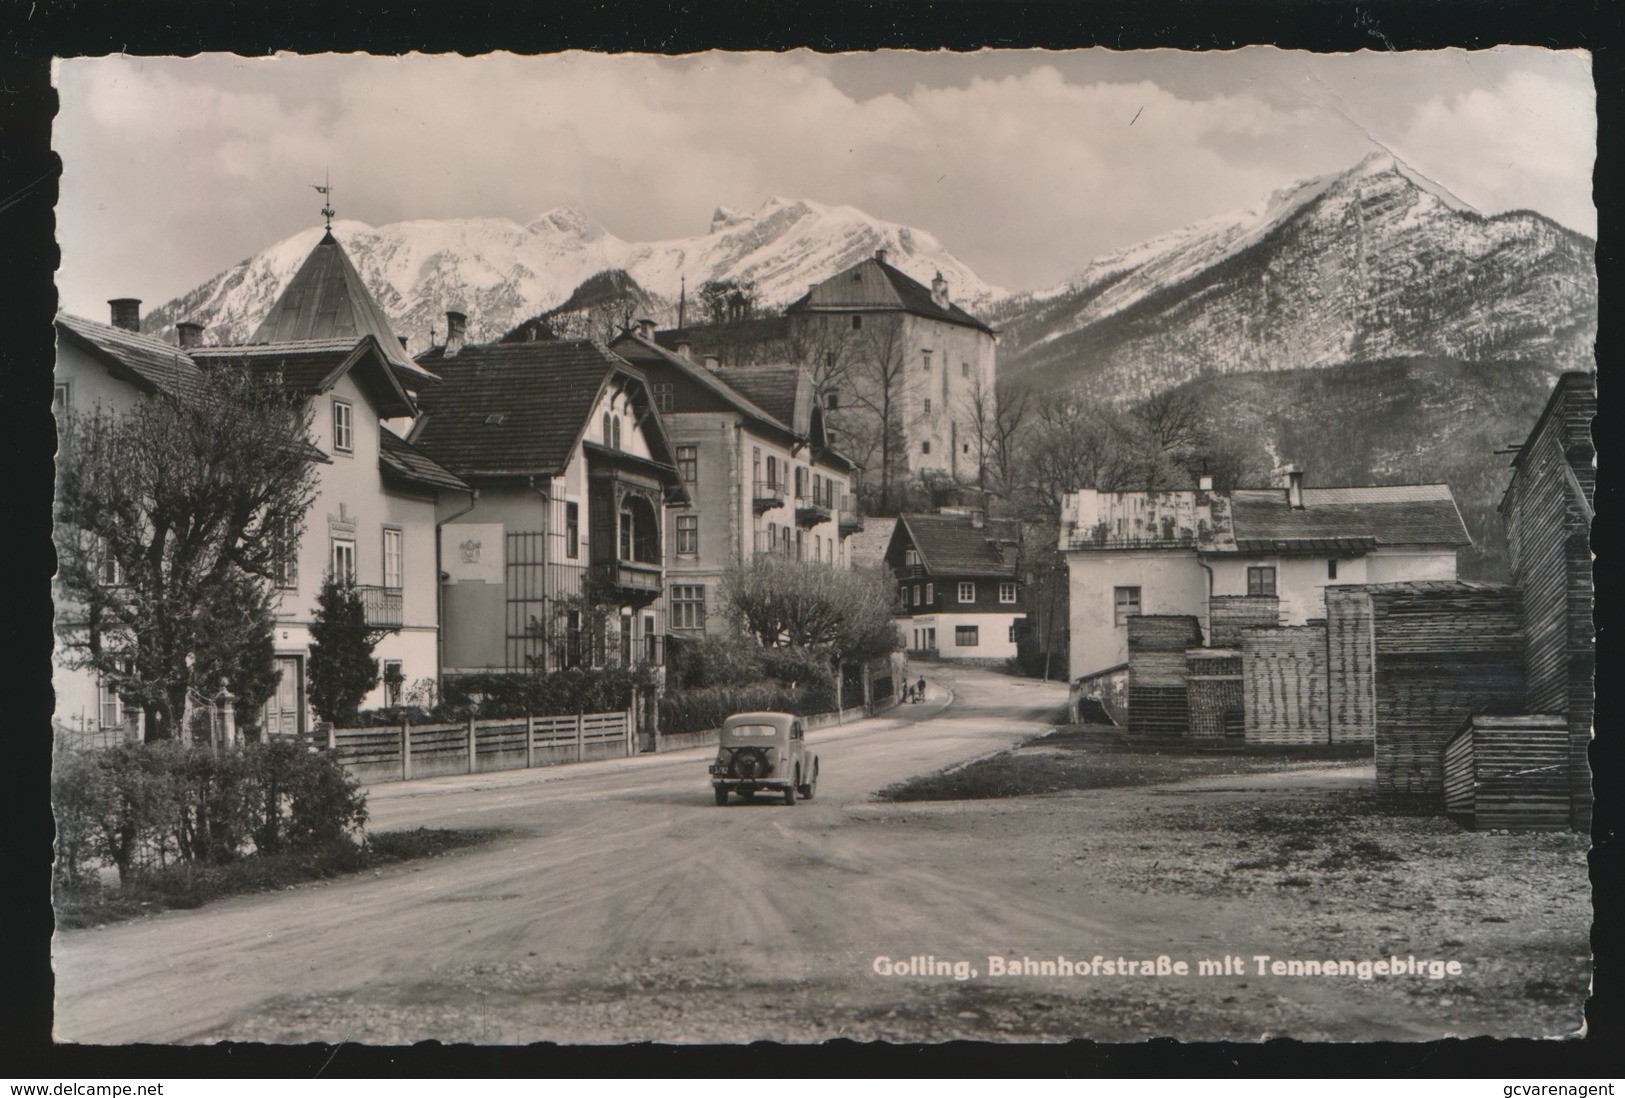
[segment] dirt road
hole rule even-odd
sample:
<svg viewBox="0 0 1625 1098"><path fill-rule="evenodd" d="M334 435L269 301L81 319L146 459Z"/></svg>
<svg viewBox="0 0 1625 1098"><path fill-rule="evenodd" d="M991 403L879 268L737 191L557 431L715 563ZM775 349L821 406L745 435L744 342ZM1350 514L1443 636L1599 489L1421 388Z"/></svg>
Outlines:
<svg viewBox="0 0 1625 1098"><path fill-rule="evenodd" d="M990 976L988 957L1197 959L1230 955L1323 956L1293 951L1292 928L1270 897L1213 895L1185 887L1150 893L1103 850L1081 856L1105 831L1128 836L1159 807L1146 790L1106 790L1068 796L896 805L873 801L875 790L906 777L998 750L1047 727L1063 700L1063 689L969 669L932 672L931 700L888 718L810 734L823 762L817 800L788 807L771 799L714 807L705 773L709 750L592 764L375 787L370 802L375 829L423 826L504 828L507 836L479 850L375 874L57 936L57 1039L91 1043L239 1040L481 1043L818 1041L840 1036L889 1040L1231 1037L1427 1038L1450 1032L1523 1032L1553 1023L1528 1017L1483 1021L1441 1008L1460 981L1411 980L1405 993L1348 978ZM1353 956L1438 952L1439 928L1423 917L1339 948ZM876 958L928 957L975 966L977 976L876 973ZM1346 770L1311 776L1299 796L1359 779Z"/></svg>

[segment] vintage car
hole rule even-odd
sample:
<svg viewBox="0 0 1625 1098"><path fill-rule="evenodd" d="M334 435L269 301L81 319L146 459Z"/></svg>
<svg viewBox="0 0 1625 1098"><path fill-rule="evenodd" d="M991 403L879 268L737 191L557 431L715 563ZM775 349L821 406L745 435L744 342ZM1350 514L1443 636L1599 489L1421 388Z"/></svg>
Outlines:
<svg viewBox="0 0 1625 1098"><path fill-rule="evenodd" d="M764 789L781 791L786 805L794 805L798 796L811 800L816 792L819 766L816 754L806 747L803 721L793 714L777 712L754 712L730 715L722 724L717 757L709 767L716 805L726 805L730 791L748 799Z"/></svg>

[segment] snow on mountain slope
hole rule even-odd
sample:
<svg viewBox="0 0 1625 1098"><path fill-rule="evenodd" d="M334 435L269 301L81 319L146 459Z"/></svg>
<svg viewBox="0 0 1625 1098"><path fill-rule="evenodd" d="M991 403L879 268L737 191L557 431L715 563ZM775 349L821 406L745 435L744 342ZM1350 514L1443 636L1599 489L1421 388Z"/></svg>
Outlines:
<svg viewBox="0 0 1625 1098"><path fill-rule="evenodd" d="M691 290L711 279L753 281L764 304L780 307L805 293L810 285L885 247L892 263L925 283L941 270L957 302L974 308L1004 294L985 283L927 232L874 218L855 208L773 197L751 214L718 207L706 235L665 241L632 243L618 238L588 216L565 206L548 211L525 225L497 218L407 221L375 228L354 220L335 221L333 229L394 326L415 351L429 346L431 332L443 332L445 309L456 308L468 313L471 339L495 339L519 321L561 304L579 284L600 271L620 268L651 293L674 304L685 276ZM324 231L313 227L271 247L149 314L143 328L164 335L181 319L205 324L211 343L247 339Z"/></svg>

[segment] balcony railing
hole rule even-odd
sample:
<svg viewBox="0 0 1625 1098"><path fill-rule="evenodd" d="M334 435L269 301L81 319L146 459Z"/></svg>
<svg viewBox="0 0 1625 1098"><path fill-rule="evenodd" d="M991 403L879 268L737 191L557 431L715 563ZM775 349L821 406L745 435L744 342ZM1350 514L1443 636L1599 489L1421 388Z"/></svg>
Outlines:
<svg viewBox="0 0 1625 1098"><path fill-rule="evenodd" d="M755 513L759 514L777 507L783 506L785 498L785 487L782 483L770 480L758 480L754 482L753 497L753 505Z"/></svg>
<svg viewBox="0 0 1625 1098"><path fill-rule="evenodd" d="M399 629L403 624L403 595L401 589L372 585L357 585L356 590L362 597L366 623L370 629Z"/></svg>
<svg viewBox="0 0 1625 1098"><path fill-rule="evenodd" d="M809 528L828 521L831 517L831 509L823 503L815 500L801 499L796 502L796 522L800 526Z"/></svg>
<svg viewBox="0 0 1625 1098"><path fill-rule="evenodd" d="M659 596L663 588L661 566L629 561L600 561L592 563L594 581L610 590L618 597L631 604L646 604Z"/></svg>

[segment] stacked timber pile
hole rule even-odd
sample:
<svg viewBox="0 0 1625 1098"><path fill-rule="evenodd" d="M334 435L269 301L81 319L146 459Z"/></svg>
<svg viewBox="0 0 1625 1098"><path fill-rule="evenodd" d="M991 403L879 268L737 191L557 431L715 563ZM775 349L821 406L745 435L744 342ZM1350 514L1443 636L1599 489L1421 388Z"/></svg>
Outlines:
<svg viewBox="0 0 1625 1098"><path fill-rule="evenodd" d="M1209 642L1213 647L1240 647L1242 630L1255 627L1274 626L1280 622L1280 600L1274 596L1212 596L1209 601Z"/></svg>
<svg viewBox="0 0 1625 1098"><path fill-rule="evenodd" d="M1193 615L1137 615L1127 618L1129 659L1128 682L1128 728L1131 734L1147 736L1186 736L1189 722L1186 680L1186 649L1200 645L1202 640L1200 625Z"/></svg>
<svg viewBox="0 0 1625 1098"><path fill-rule="evenodd" d="M1364 592L1354 588L1328 586L1325 590L1327 613L1327 647L1329 738L1332 743L1373 742L1375 727L1375 688L1371 601Z"/></svg>
<svg viewBox="0 0 1625 1098"><path fill-rule="evenodd" d="M1189 733L1193 738L1209 739L1242 738L1244 732L1243 667L1240 648L1194 648L1186 650Z"/></svg>
<svg viewBox="0 0 1625 1098"><path fill-rule="evenodd" d="M1327 707L1326 626L1320 625L1306 626L1254 628L1243 631L1241 643L1245 716L1245 737L1248 745L1315 745L1329 742Z"/></svg>
<svg viewBox="0 0 1625 1098"><path fill-rule="evenodd" d="M1516 587L1477 583L1425 581L1362 586L1371 601L1375 660L1375 752L1379 805L1391 811L1431 814L1443 810L1443 751L1468 717L1476 714L1517 712L1522 708L1524 692L1520 597Z"/></svg>
<svg viewBox="0 0 1625 1098"><path fill-rule="evenodd" d="M1563 715L1501 716L1481 715L1470 718L1461 732L1446 747L1443 759L1443 782L1445 810L1475 829L1565 830L1570 824L1568 745L1568 724Z"/></svg>

